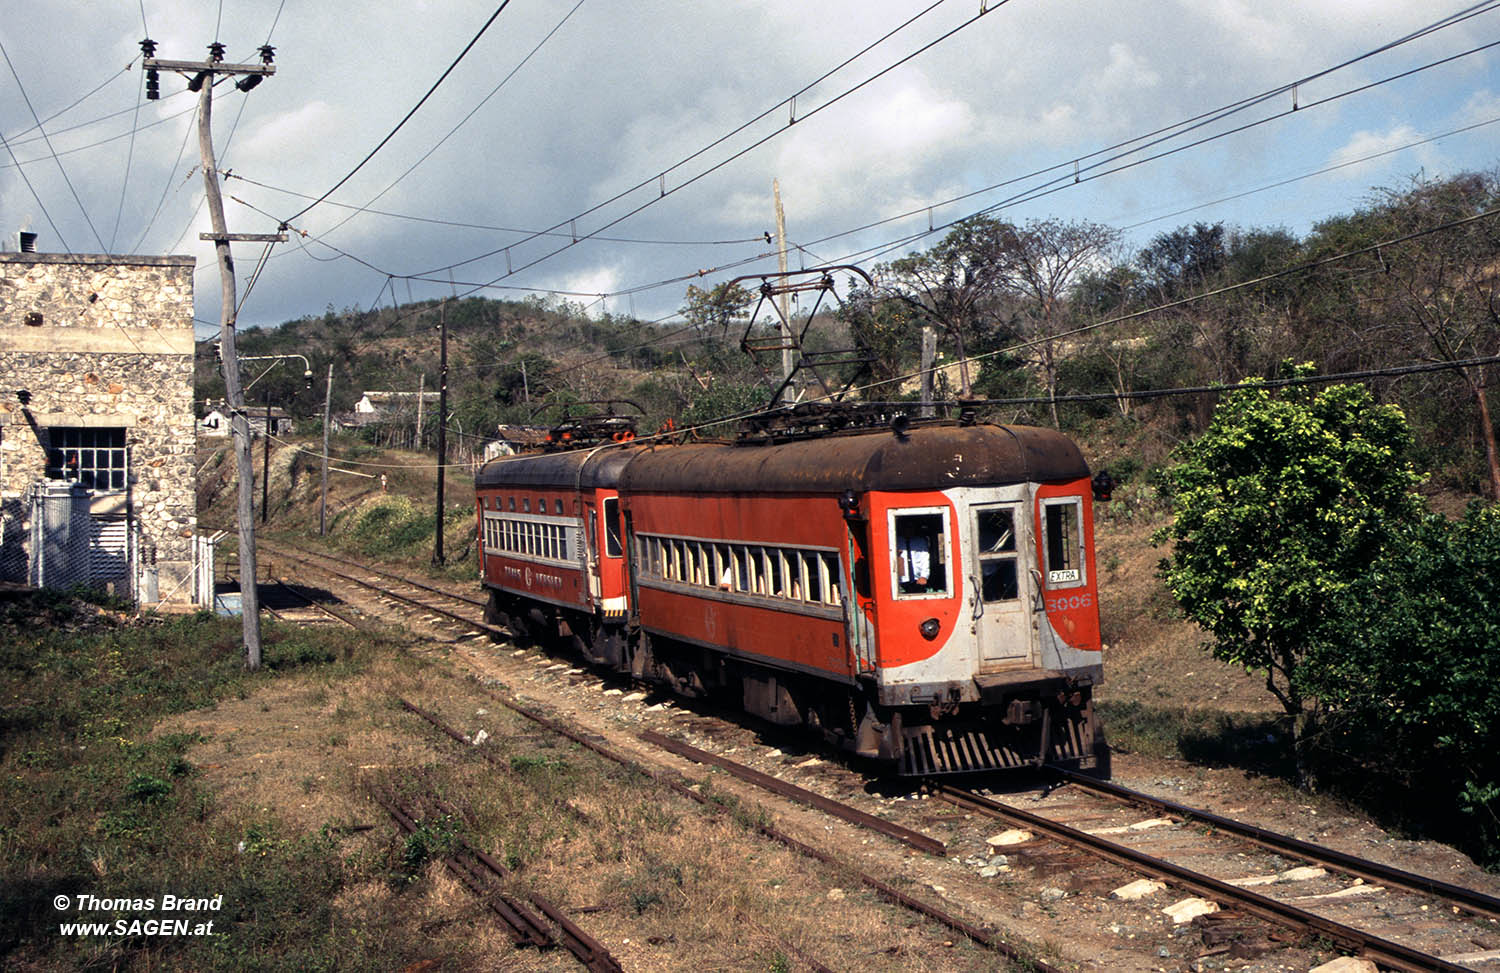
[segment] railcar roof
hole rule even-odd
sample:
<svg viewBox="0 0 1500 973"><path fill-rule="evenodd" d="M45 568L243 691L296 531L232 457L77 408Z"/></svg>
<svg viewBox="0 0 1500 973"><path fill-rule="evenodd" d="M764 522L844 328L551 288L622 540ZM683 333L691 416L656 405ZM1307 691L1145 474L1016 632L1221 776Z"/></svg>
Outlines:
<svg viewBox="0 0 1500 973"><path fill-rule="evenodd" d="M697 444L655 448L636 454L619 476L620 489L635 492L722 493L732 492L812 493L854 491L938 490L953 487L1070 480L1089 477L1089 468L1076 444L1057 431L1038 427L983 424L971 426L918 426L901 435L889 430L771 444Z"/></svg>
<svg viewBox="0 0 1500 973"><path fill-rule="evenodd" d="M611 447L600 449L581 449L567 452L523 455L497 458L486 464L475 477L476 489L511 487L515 486L571 489L578 487L592 489L617 487L621 471L630 460L640 452L639 447Z"/></svg>

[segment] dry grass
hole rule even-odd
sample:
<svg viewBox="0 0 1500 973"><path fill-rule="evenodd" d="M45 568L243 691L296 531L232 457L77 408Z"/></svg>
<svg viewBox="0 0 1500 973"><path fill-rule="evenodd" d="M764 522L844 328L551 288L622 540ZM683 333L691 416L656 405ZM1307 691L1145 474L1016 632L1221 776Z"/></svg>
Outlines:
<svg viewBox="0 0 1500 973"><path fill-rule="evenodd" d="M1215 660L1203 646L1203 632L1179 616L1175 602L1156 577L1157 565L1166 552L1150 544L1151 533L1164 522L1163 515L1145 503L1124 516L1100 516L1096 524L1096 560L1100 573L1100 607L1105 650L1105 681L1098 698L1109 703L1135 703L1155 707L1209 708L1233 713L1279 713L1280 705L1266 690L1262 680L1237 667Z"/></svg>

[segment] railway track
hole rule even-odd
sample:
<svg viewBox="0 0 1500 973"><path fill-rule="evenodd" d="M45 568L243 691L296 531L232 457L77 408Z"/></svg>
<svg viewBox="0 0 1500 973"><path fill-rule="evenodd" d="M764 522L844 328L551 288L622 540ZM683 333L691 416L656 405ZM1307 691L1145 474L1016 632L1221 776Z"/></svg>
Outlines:
<svg viewBox="0 0 1500 973"><path fill-rule="evenodd" d="M966 790L933 781L928 785L936 796L965 809L1002 820L1071 847L1081 849L1128 870L1184 890L1222 906L1228 906L1266 922L1288 928L1294 932L1323 937L1353 955L1372 960L1383 968L1418 973L1437 971L1444 973L1467 973L1472 968L1455 963L1282 900L1178 864L1162 857L1101 836L1099 831L1080 830Z"/></svg>
<svg viewBox="0 0 1500 973"><path fill-rule="evenodd" d="M393 572L362 566L354 573L332 558L274 542L267 549L390 600L415 608L480 634L507 639L510 633L478 620L461 609L482 608L484 603ZM1064 973L1035 956L1032 950L1009 943L991 929L980 927L941 907L913 895L843 859L768 823L754 825L762 836L853 877L883 899L934 922L1037 973ZM645 765L587 735L550 718L502 694L480 688L485 695L518 714L598 754L657 781L679 795L716 813L729 813L729 809L709 799L674 773ZM804 803L822 802L821 809L931 853L943 851L942 844L912 831L895 826L847 806L833 811L832 802L807 792L801 797ZM401 705L456 741L470 744L470 739L425 709L401 699ZM432 604L433 596L449 601L449 607ZM395 590L391 584L401 584L420 593Z"/></svg>
<svg viewBox="0 0 1500 973"><path fill-rule="evenodd" d="M479 898L488 910L500 919L512 941L518 946L545 949L561 944L591 973L623 973L623 969L605 947L586 932L561 909L537 893L528 893L526 903L505 891L504 884L511 876L511 872L490 856L459 838L455 851L442 859L446 868ZM373 789L370 796L389 813L403 832L409 835L421 831L421 816L402 806L390 795ZM532 908L542 913L546 921L536 915Z"/></svg>
<svg viewBox="0 0 1500 973"><path fill-rule="evenodd" d="M974 815L1003 816L1013 823L1128 870L1185 890L1219 904L1226 916L1244 916L1302 937L1313 937L1392 970L1500 970L1500 952L1487 949L1425 951L1419 946L1406 945L1402 917L1417 916L1404 925L1429 925L1456 912L1491 923L1500 918L1500 898L1315 845L1219 815L1075 775L1065 775L1067 793L1088 793L1101 802L1147 809L1193 834L1200 843L1209 836L1231 836L1272 856L1284 856L1353 878L1354 883L1332 893L1309 896L1321 911L1251 890L1244 878L1222 878L1172 863L1167 856L1150 854L974 793L932 783L931 794ZM510 634L478 619L483 601L393 572L360 565L356 572L332 558L277 543L278 552L400 605L427 613L434 623L504 639ZM865 811L842 814L805 797L811 791L778 781L775 785L753 779L758 772L736 773L722 757L648 731L642 738L699 763L711 763L755 784L852 821ZM901 892L873 876L861 874L861 880L883 897L912 909L984 944L1000 943L992 934ZM499 702L613 760L636 763L584 735L497 696ZM1366 903L1379 899L1387 904L1361 922L1331 917L1351 902ZM786 835L768 836L815 858L846 869L819 850ZM664 783L700 804L703 796L668 776ZM1390 889L1399 889L1418 904L1389 904ZM1273 867L1270 884L1286 873L1312 874L1308 871ZM1481 938L1500 941L1488 927ZM1150 836L1162 833L1153 828L1138 832ZM943 842L927 837L938 848Z"/></svg>

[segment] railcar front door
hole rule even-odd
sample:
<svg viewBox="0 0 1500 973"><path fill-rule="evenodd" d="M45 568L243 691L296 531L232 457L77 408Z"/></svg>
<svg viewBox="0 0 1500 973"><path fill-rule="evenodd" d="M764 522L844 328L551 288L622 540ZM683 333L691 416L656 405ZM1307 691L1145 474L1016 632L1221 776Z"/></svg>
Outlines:
<svg viewBox="0 0 1500 973"><path fill-rule="evenodd" d="M1003 503L971 506L972 524L970 578L970 610L979 651L980 670L998 668L1032 658L1032 631L1027 607L1031 604L1030 574L1022 560L1025 547L1019 542L1018 531L1022 522L1022 504Z"/></svg>

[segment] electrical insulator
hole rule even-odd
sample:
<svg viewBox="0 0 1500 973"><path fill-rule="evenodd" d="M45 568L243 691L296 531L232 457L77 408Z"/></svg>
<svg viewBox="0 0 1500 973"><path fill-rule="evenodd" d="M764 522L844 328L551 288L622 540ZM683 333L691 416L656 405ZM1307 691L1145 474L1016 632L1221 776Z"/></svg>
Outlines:
<svg viewBox="0 0 1500 973"><path fill-rule="evenodd" d="M226 50L225 45L216 41L208 46L209 56L209 61L222 61Z"/></svg>
<svg viewBox="0 0 1500 973"><path fill-rule="evenodd" d="M159 100L159 74L155 68L148 68L146 72L146 83L145 87L147 100ZM151 38L145 38L140 43L143 59L149 59L154 57L157 45Z"/></svg>
<svg viewBox="0 0 1500 973"><path fill-rule="evenodd" d="M272 63L275 49L272 45L267 44L262 46L258 49L263 63L268 65Z"/></svg>

